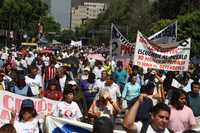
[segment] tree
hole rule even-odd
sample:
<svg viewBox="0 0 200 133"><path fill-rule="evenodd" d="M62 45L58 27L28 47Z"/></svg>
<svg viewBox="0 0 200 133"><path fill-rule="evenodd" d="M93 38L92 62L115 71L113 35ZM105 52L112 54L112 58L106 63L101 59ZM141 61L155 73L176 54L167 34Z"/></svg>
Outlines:
<svg viewBox="0 0 200 133"><path fill-rule="evenodd" d="M159 16L160 19L174 19L179 15L183 15L187 13L190 13L200 8L200 1L198 0L158 0L153 4L155 12L157 12Z"/></svg>
<svg viewBox="0 0 200 133"><path fill-rule="evenodd" d="M45 33L46 32L60 32L61 27L60 24L54 21L53 17L49 17L45 16L46 17L42 17L40 21L44 24Z"/></svg>
<svg viewBox="0 0 200 133"><path fill-rule="evenodd" d="M7 21L8 25L8 30L13 30L21 34L27 33L28 35L32 35L33 37L37 31L37 24L40 22L44 23L47 30L48 31L59 31L60 29L59 24L53 21L55 20L51 19L53 18L47 17L48 7L43 1L44 0L4 0L0 2L2 2L2 6L0 6L0 18Z"/></svg>
<svg viewBox="0 0 200 133"><path fill-rule="evenodd" d="M130 39L133 41L135 41L136 33L137 35L137 30L140 30L144 32L144 33L148 33L149 32L148 29L150 28L151 24L155 19L156 21L156 14L152 14L151 7L152 9L151 3L150 5L149 0L111 0L109 1L108 2L108 9L103 13L99 15L97 20L94 22L89 23L88 25L84 25L86 28L86 32L93 30L98 31L104 30L107 31L110 29L111 25L111 23L113 23L119 27L128 27ZM110 34L108 34L107 39L108 41L110 38ZM121 32L126 32L127 28L122 28L125 30ZM104 33L107 34L107 32Z"/></svg>

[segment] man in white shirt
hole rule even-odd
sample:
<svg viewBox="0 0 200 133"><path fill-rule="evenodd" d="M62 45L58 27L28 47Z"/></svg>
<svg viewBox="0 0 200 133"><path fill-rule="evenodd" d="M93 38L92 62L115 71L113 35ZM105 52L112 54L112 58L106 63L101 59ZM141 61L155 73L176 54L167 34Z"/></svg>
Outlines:
<svg viewBox="0 0 200 133"><path fill-rule="evenodd" d="M98 65L94 67L93 72L95 75L95 77L96 79L100 79L101 78L101 74L104 69L102 66L102 63L100 61L96 64Z"/></svg>
<svg viewBox="0 0 200 133"><path fill-rule="evenodd" d="M26 76L25 77L25 81L28 86L30 86L32 92L34 96L39 96L41 90L43 86L42 78L39 74L38 76L38 68L34 66L31 66L30 71L31 69L31 73Z"/></svg>
<svg viewBox="0 0 200 133"><path fill-rule="evenodd" d="M123 122L124 126L128 132L141 133L170 133L174 132L172 131L167 128L169 121L170 114L170 110L169 106L163 103L159 103L155 106L153 108L151 114L151 120L146 122L135 122L136 115L140 105L144 102L144 98L147 98L145 94L141 94L137 101L135 103L126 114Z"/></svg>

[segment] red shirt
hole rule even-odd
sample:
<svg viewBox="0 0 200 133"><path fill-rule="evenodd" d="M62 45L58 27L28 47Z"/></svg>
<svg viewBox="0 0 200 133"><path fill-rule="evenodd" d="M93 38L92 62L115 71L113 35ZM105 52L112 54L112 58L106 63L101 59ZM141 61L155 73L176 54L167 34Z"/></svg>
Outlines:
<svg viewBox="0 0 200 133"><path fill-rule="evenodd" d="M61 91L55 90L50 91L52 90L50 90L45 91L43 92L43 96L53 100L57 100L57 101L61 100L63 96Z"/></svg>

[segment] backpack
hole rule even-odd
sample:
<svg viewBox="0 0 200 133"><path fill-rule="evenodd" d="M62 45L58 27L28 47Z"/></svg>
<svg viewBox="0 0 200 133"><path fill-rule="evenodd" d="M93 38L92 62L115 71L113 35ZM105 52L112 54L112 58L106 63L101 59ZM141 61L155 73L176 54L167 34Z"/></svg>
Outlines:
<svg viewBox="0 0 200 133"><path fill-rule="evenodd" d="M142 127L140 133L147 133L147 130L150 124L149 120L147 121L143 121L142 123ZM170 133L176 133L170 129L167 128Z"/></svg>

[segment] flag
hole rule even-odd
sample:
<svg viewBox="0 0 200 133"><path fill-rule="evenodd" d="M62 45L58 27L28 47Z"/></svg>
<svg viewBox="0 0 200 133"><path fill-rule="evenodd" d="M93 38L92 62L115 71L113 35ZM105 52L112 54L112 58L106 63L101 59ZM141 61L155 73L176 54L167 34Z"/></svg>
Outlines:
<svg viewBox="0 0 200 133"><path fill-rule="evenodd" d="M112 54L112 56L118 57L120 56L127 57L131 57L129 56L133 55L134 49L134 44L129 41L125 38L114 24L112 24L111 27L111 43L110 50Z"/></svg>
<svg viewBox="0 0 200 133"><path fill-rule="evenodd" d="M49 133L92 133L93 127L94 126L86 123L85 123L77 121L69 120L63 118L59 118L50 116L47 116L46 119L45 128L46 126L46 132ZM114 133L125 133L125 131L121 130L114 130Z"/></svg>
<svg viewBox="0 0 200 133"><path fill-rule="evenodd" d="M153 41L155 43L159 43L163 44L172 43L176 42L177 34L177 21L169 25L163 29L149 37L148 38L148 39Z"/></svg>

